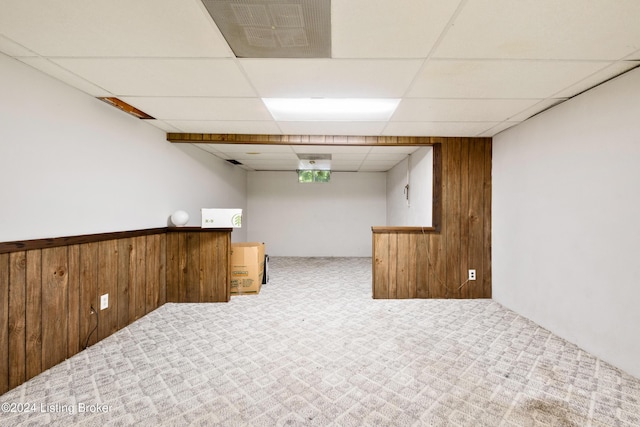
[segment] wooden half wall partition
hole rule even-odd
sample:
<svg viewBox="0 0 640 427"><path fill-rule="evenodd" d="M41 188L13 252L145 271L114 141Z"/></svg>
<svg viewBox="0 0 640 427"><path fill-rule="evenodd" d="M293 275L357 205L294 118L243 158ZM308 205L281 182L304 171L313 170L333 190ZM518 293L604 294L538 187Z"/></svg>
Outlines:
<svg viewBox="0 0 640 427"><path fill-rule="evenodd" d="M230 229L219 229L195 232L184 229L159 228L144 230L0 243L0 395L128 325L167 302L199 302L228 301L230 284ZM109 293L108 309L100 310L100 296Z"/></svg>
<svg viewBox="0 0 640 427"><path fill-rule="evenodd" d="M167 283L172 284L167 289L167 302L228 302L230 298L231 246L231 229L204 229L197 227L170 229L167 235Z"/></svg>
<svg viewBox="0 0 640 427"><path fill-rule="evenodd" d="M429 227L372 227L373 237L373 297L380 299L411 298L491 298L491 172L492 142L490 138L434 138L434 176L433 225ZM469 268L476 270L476 281L467 281Z"/></svg>
<svg viewBox="0 0 640 427"><path fill-rule="evenodd" d="M455 137L393 136L280 135L213 134L205 133L167 133L167 140L176 143L213 144L317 145L364 146L434 146L434 159L433 224L428 227L372 227L373 237L373 298L491 298L491 188L492 138ZM467 281L469 268L476 270L476 281Z"/></svg>

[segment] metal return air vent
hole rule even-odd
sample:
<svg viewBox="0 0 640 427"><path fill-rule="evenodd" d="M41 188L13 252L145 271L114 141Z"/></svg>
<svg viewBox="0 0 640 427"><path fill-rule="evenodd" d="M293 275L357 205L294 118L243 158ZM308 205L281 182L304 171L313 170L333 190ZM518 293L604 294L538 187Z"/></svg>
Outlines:
<svg viewBox="0 0 640 427"><path fill-rule="evenodd" d="M331 37L330 0L202 0L204 5L237 57L244 58L327 58L331 56Z"/></svg>

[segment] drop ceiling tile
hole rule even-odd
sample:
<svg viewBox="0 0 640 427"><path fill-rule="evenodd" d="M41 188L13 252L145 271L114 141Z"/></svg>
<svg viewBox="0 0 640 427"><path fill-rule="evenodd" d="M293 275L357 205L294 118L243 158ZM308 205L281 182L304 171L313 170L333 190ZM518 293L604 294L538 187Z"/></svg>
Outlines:
<svg viewBox="0 0 640 427"><path fill-rule="evenodd" d="M332 161L331 166L331 170L337 172L344 171L342 172L351 171L358 171L363 161Z"/></svg>
<svg viewBox="0 0 640 427"><path fill-rule="evenodd" d="M290 161L299 161L298 157L292 153L272 153L257 151L246 151L225 152L227 155L243 162L247 161L271 161L275 160Z"/></svg>
<svg viewBox="0 0 640 427"><path fill-rule="evenodd" d="M286 158L298 159L297 155L291 146L282 144L276 144L272 145L266 144L248 144L246 145L252 149L250 150L244 150L250 152L258 152L264 154L271 154L278 155L282 154L287 156ZM237 147L238 143L233 146Z"/></svg>
<svg viewBox="0 0 640 427"><path fill-rule="evenodd" d="M320 154L329 153L344 155L365 156L372 148L368 146L330 145L293 145L292 148L295 153L316 153Z"/></svg>
<svg viewBox="0 0 640 427"><path fill-rule="evenodd" d="M421 71L408 94L409 97L428 98L523 98L529 99L550 97L578 80L585 78L604 67L607 63L588 61L579 62L563 61L452 60L436 60L428 62Z"/></svg>
<svg viewBox="0 0 640 427"><path fill-rule="evenodd" d="M587 5L583 0L546 0L515 2L511 0L475 0L467 2L435 52L434 57L447 58L509 58L613 60L622 58L640 47L640 3L636 0L590 0Z"/></svg>
<svg viewBox="0 0 640 427"><path fill-rule="evenodd" d="M407 157L409 154L402 152L376 152L374 153L369 153L366 158L366 162L373 161L399 161Z"/></svg>
<svg viewBox="0 0 640 427"><path fill-rule="evenodd" d="M496 122L390 122L384 130L383 135L394 136L430 136L453 137L473 137L478 135L496 125Z"/></svg>
<svg viewBox="0 0 640 427"><path fill-rule="evenodd" d="M290 160L286 161L273 159L274 160L258 160L244 161L244 160L240 162L255 170L282 170L295 171L298 167L297 160Z"/></svg>
<svg viewBox="0 0 640 427"><path fill-rule="evenodd" d="M405 93L423 61L419 60L367 60L305 59L243 59L239 60L247 75L261 97L290 98L321 97L348 98L399 98Z"/></svg>
<svg viewBox="0 0 640 427"><path fill-rule="evenodd" d="M281 134L281 131L275 122L271 121L188 121L166 120L167 123L177 128L182 132L191 133L205 133L238 134Z"/></svg>
<svg viewBox="0 0 640 427"><path fill-rule="evenodd" d="M505 130L515 126L522 122L518 122L508 121L506 122L498 123L493 127L482 133L477 136L481 137L492 137Z"/></svg>
<svg viewBox="0 0 640 427"><path fill-rule="evenodd" d="M221 152L216 148L218 144L191 144L203 150L213 154L225 160L231 158L226 154Z"/></svg>
<svg viewBox="0 0 640 427"><path fill-rule="evenodd" d="M417 146L381 146L377 147L371 147L371 154L399 154L408 155L416 151L421 147Z"/></svg>
<svg viewBox="0 0 640 427"><path fill-rule="evenodd" d="M283 134L298 135L348 135L361 136L380 135L386 123L384 122L277 122Z"/></svg>
<svg viewBox="0 0 640 427"><path fill-rule="evenodd" d="M570 97L589 89L616 76L632 69L640 65L640 61L620 61L600 70L571 86L555 94L555 97Z"/></svg>
<svg viewBox="0 0 640 427"><path fill-rule="evenodd" d="M6 37L0 34L0 52L13 57L22 57L37 56L35 53Z"/></svg>
<svg viewBox="0 0 640 427"><path fill-rule="evenodd" d="M529 99L437 99L409 98L401 101L391 121L502 121L519 112L539 102L541 100Z"/></svg>
<svg viewBox="0 0 640 427"><path fill-rule="evenodd" d="M351 153L352 154L336 153L334 152L332 155L332 162L360 162L364 160L366 158L367 154L366 152L361 154Z"/></svg>
<svg viewBox="0 0 640 427"><path fill-rule="evenodd" d="M222 97L228 96L253 97L255 93L247 80L237 66L234 60L226 59L164 59L142 58L93 58L89 59L61 58L52 61L118 96L205 96Z"/></svg>
<svg viewBox="0 0 640 427"><path fill-rule="evenodd" d="M5 35L43 56L68 57L115 57L232 57L232 52L209 16L202 11L203 6L200 1L162 0L112 0L105 2L78 0L52 1L24 0L3 0L0 27Z"/></svg>
<svg viewBox="0 0 640 427"><path fill-rule="evenodd" d="M359 172L384 172L389 170L393 168L398 162L392 161L365 161L360 167Z"/></svg>
<svg viewBox="0 0 640 427"><path fill-rule="evenodd" d="M509 118L508 117L508 121L514 122L518 122L523 121L536 114L540 112L550 108L565 101L567 98L550 98L541 101L534 105Z"/></svg>
<svg viewBox="0 0 640 427"><path fill-rule="evenodd" d="M84 92L96 97L106 97L113 96L113 94L106 90L70 72L47 59L39 57L20 57L19 60L42 72L63 82Z"/></svg>
<svg viewBox="0 0 640 427"><path fill-rule="evenodd" d="M405 0L400 3L383 0L332 0L332 58L423 58L427 56L458 6L459 1L421 0Z"/></svg>
<svg viewBox="0 0 640 427"><path fill-rule="evenodd" d="M121 97L122 100L158 119L177 120L216 120L225 121L240 120L259 121L272 119L263 102L258 98L215 98L193 97Z"/></svg>
<svg viewBox="0 0 640 427"><path fill-rule="evenodd" d="M145 124L146 123L153 126L158 128L166 132L182 132L178 129L171 125L161 120L145 120Z"/></svg>
<svg viewBox="0 0 640 427"><path fill-rule="evenodd" d="M260 144L219 144L215 143L213 144L207 144L214 148L218 151L228 153L245 153L250 152L278 154L290 154L293 158L297 159L297 157L290 146L277 144L278 145Z"/></svg>

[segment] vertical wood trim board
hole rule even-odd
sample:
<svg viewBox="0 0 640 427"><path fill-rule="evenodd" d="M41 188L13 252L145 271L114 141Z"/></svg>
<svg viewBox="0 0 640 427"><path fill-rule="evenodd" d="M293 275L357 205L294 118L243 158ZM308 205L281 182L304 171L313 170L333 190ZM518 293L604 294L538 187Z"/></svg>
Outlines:
<svg viewBox="0 0 640 427"><path fill-rule="evenodd" d="M434 187L439 186L438 191L434 191L434 226L423 231L413 229L404 231L399 227L395 230L373 231L373 298L491 298L491 158L492 138L446 138L434 147ZM476 269L477 281L467 281L468 269Z"/></svg>

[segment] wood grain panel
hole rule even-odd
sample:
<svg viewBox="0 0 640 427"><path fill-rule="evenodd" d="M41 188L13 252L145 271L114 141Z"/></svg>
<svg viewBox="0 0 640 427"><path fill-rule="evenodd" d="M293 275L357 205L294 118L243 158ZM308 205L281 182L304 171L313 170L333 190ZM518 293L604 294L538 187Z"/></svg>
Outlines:
<svg viewBox="0 0 640 427"><path fill-rule="evenodd" d="M410 266L410 261L412 248L409 245L409 238L410 234L400 233L395 236L397 236L397 257L398 259L396 275L396 292L395 297L401 299L410 298L410 282L412 282L411 274L409 264Z"/></svg>
<svg viewBox="0 0 640 427"><path fill-rule="evenodd" d="M70 357L82 350L80 331L80 245L70 245L68 248L69 273L68 274L68 330L67 357Z"/></svg>
<svg viewBox="0 0 640 427"><path fill-rule="evenodd" d="M8 331L9 347L9 365L11 368L9 372L9 387L12 388L20 384L26 380L26 321L25 317L26 313L26 252L15 252L10 254L9 261L10 266L9 277L9 305L8 309L9 313L8 322L9 327Z"/></svg>
<svg viewBox="0 0 640 427"><path fill-rule="evenodd" d="M79 316L80 320L79 329L80 344L83 350L87 346L95 344L98 340L98 334L97 329L99 322L98 278L99 274L98 268L99 264L98 260L99 254L98 247L98 243L88 243L80 246L80 303Z"/></svg>
<svg viewBox="0 0 640 427"><path fill-rule="evenodd" d="M414 245L411 247L415 248L413 256L416 267L416 286L412 298L429 298L430 294L429 290L430 288L430 278L429 274L431 270L429 266L428 241L426 232L423 231L419 233L412 233L411 236L414 237Z"/></svg>
<svg viewBox="0 0 640 427"><path fill-rule="evenodd" d="M179 262L180 256L180 248L179 241L181 234L179 233L167 233L166 240L166 264L167 268L166 279L166 296L167 302L179 302L180 268Z"/></svg>
<svg viewBox="0 0 640 427"><path fill-rule="evenodd" d="M373 233L373 289L373 298L389 298L389 284L388 273L393 263L389 256L389 244L390 234L386 233L381 233L379 234Z"/></svg>
<svg viewBox="0 0 640 427"><path fill-rule="evenodd" d="M102 241L98 243L98 300L98 307L94 307L98 310L99 319L98 334L98 341L102 340L117 330L117 312L118 300L117 296L118 262L118 244L117 240L111 240L107 241ZM104 310L100 306L100 299L102 295L108 295L108 306Z"/></svg>
<svg viewBox="0 0 640 427"><path fill-rule="evenodd" d="M58 247L64 247L72 245L81 244L110 240L115 240L123 238L156 234L164 234L167 230L166 226L165 228L158 228L119 232L115 232L94 234L53 238L37 239L20 241L6 242L0 242L0 253L7 253L20 251Z"/></svg>
<svg viewBox="0 0 640 427"><path fill-rule="evenodd" d="M10 389L9 384L9 375L10 370L9 363L9 270L9 254L0 254L0 394L4 393Z"/></svg>
<svg viewBox="0 0 640 427"><path fill-rule="evenodd" d="M167 292L166 282L166 234L160 234L156 235L158 242L157 265L158 283L156 292L157 294L157 304L156 308L160 307L166 303L166 290Z"/></svg>
<svg viewBox="0 0 640 427"><path fill-rule="evenodd" d="M173 302L228 302L230 298L230 273L231 229L200 229L180 231L175 230L166 234L166 285L167 300Z"/></svg>
<svg viewBox="0 0 640 427"><path fill-rule="evenodd" d="M173 246L167 246L167 233L143 232L111 233L118 238L110 240L104 238L89 242L74 237L57 239L54 245L46 238L42 248L37 248L35 241L30 241L29 250L18 250L19 244L4 245L12 250L0 254L0 392L5 392L133 322L166 302L167 294L167 278L180 274L171 269L173 276L167 271L167 255ZM229 299L230 228L224 231L211 233L210 243L202 254L199 246L195 252L204 259L203 292L213 299ZM99 296L109 293L109 308L100 311ZM180 246L178 251L186 252L187 244ZM74 242L68 245L60 245L62 241ZM194 269L195 275L199 278L199 269ZM171 260L180 259L181 255L176 255Z"/></svg>
<svg viewBox="0 0 640 427"><path fill-rule="evenodd" d="M42 363L43 371L65 360L67 353L68 309L68 254L66 246L42 250Z"/></svg>
<svg viewBox="0 0 640 427"><path fill-rule="evenodd" d="M459 251L459 263L457 267L458 280L460 284L454 294L455 298L470 298L470 286L476 283L468 281L469 258L470 252L469 242L470 230L470 218L469 201L472 189L470 188L472 177L470 176L471 172L471 168L469 154L470 146L474 145L461 142L460 147L460 203L460 235L459 240L460 244Z"/></svg>
<svg viewBox="0 0 640 427"><path fill-rule="evenodd" d="M179 256L178 260L179 272L178 270L179 278L179 302L188 302L187 283L187 266L188 262L187 239L187 233L178 233L179 237Z"/></svg>
<svg viewBox="0 0 640 427"><path fill-rule="evenodd" d="M492 200L492 181L491 177L492 165L492 146L490 142L484 145L484 176L483 185L484 193L482 218L480 220L483 224L483 258L482 295L483 298L492 298L492 269L491 254L492 250L491 243L491 222L492 212L491 208Z"/></svg>
<svg viewBox="0 0 640 427"><path fill-rule="evenodd" d="M418 257L413 253L417 251L418 235L414 234L407 234L407 245L405 249L407 258L408 279L407 288L407 293L406 298L417 298L418 269Z"/></svg>
<svg viewBox="0 0 640 427"><path fill-rule="evenodd" d="M118 330L126 326L130 323L130 305L131 301L130 294L130 285L132 254L133 249L132 238L124 238L117 241L118 264L117 279L117 288L116 295L117 305L116 309L117 325Z"/></svg>
<svg viewBox="0 0 640 427"><path fill-rule="evenodd" d="M379 145L432 145L435 138L429 137L405 136L343 136L321 135L268 135L246 134L218 134L196 133L167 133L167 140L174 143L245 144L284 145L362 145L366 146Z"/></svg>
<svg viewBox="0 0 640 427"><path fill-rule="evenodd" d="M185 289L185 302L200 302L200 233L187 233L186 238L186 254L185 279L184 285Z"/></svg>
<svg viewBox="0 0 640 427"><path fill-rule="evenodd" d="M484 221L482 221L483 216L484 180L485 176L484 171L485 164L484 160L485 144L469 144L469 158L474 160L469 162L469 194L468 199L469 203L468 212L468 258L467 269L475 269L477 281L469 281L466 297L471 298L481 298L484 294L481 278L485 277L484 270Z"/></svg>
<svg viewBox="0 0 640 427"><path fill-rule="evenodd" d="M398 250L397 246L398 240L398 234L397 233L389 235L388 250L388 256L390 260L396 260L396 262L391 264L388 269L388 283L387 298L397 298L397 283L398 279L397 275L398 269L398 263L401 261L398 257Z"/></svg>
<svg viewBox="0 0 640 427"><path fill-rule="evenodd" d="M408 294L418 298L491 298L491 138L434 138L434 175L433 226L422 229L418 227L372 227L373 239L373 289L375 298L402 298L406 295L403 281L404 269L415 270L415 293L409 287ZM477 280L467 282L468 269L476 269ZM408 250L404 248L403 234L411 236ZM396 243L395 255L390 253L394 238Z"/></svg>
<svg viewBox="0 0 640 427"><path fill-rule="evenodd" d="M146 286L146 309L145 314L154 310L166 301L166 285L166 278L164 274L164 266L166 249L163 236L159 235L152 235L147 236L146 249L146 278L145 282Z"/></svg>
<svg viewBox="0 0 640 427"><path fill-rule="evenodd" d="M133 304L130 299L130 320L133 321L138 319L146 314L146 268L147 240L145 236L134 237L134 242L132 250L130 269L130 279L133 289L130 294L133 298Z"/></svg>
<svg viewBox="0 0 640 427"><path fill-rule="evenodd" d="M25 315L26 355L26 378L27 380L37 375L43 371L42 364L42 251L38 249L26 251L27 268L26 277L26 311Z"/></svg>
<svg viewBox="0 0 640 427"><path fill-rule="evenodd" d="M230 254L231 248L231 233L216 233L216 250L214 259L215 267L215 277L216 291L212 302L228 302L230 299L230 282L231 260Z"/></svg>
<svg viewBox="0 0 640 427"><path fill-rule="evenodd" d="M217 247L216 235L214 233L200 235L200 258L199 263L200 267L199 288L199 301L215 301L217 297L217 288L215 268L215 259Z"/></svg>

